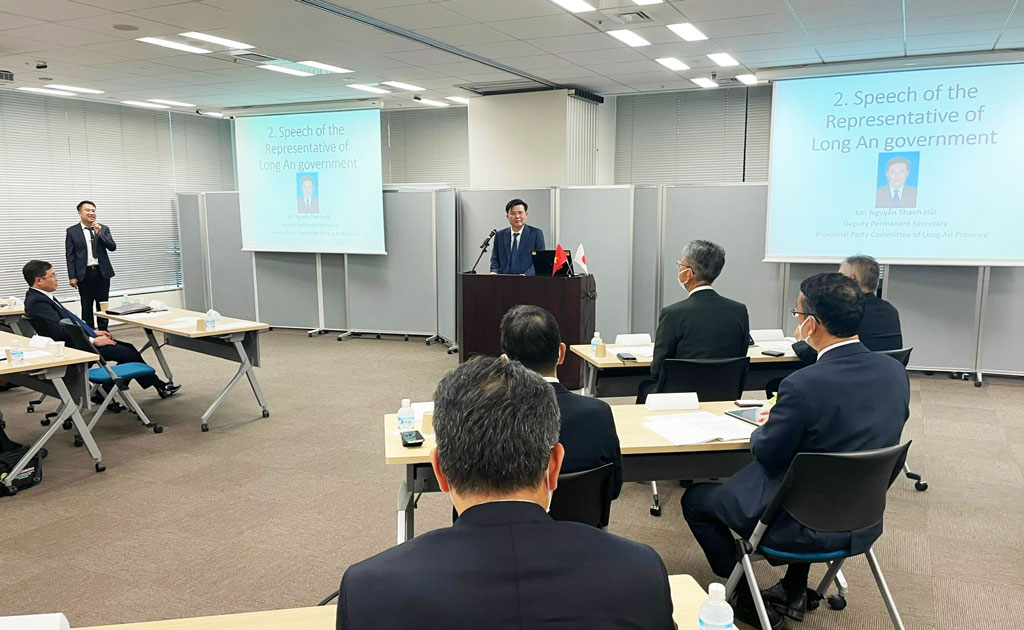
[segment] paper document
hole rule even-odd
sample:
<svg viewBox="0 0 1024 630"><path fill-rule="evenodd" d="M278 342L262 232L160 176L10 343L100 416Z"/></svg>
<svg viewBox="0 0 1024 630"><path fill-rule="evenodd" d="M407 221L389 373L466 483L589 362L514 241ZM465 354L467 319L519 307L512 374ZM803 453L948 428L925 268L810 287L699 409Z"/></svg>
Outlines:
<svg viewBox="0 0 1024 630"><path fill-rule="evenodd" d="M750 335L756 345L763 345L759 342L766 341L780 341L786 338L782 329L759 329L757 330L751 330Z"/></svg>
<svg viewBox="0 0 1024 630"><path fill-rule="evenodd" d="M249 322L239 322L223 323L217 322L212 330L216 331L229 330L234 330L234 329L251 327L253 325Z"/></svg>
<svg viewBox="0 0 1024 630"><path fill-rule="evenodd" d="M35 351L24 351L24 359L33 359L52 356L49 352L43 351L33 350Z"/></svg>
<svg viewBox="0 0 1024 630"><path fill-rule="evenodd" d="M149 319L163 317L167 315L167 311L151 311L149 312L139 313L128 316L131 320L138 319ZM194 318L189 318L193 319L194 322Z"/></svg>
<svg viewBox="0 0 1024 630"><path fill-rule="evenodd" d="M644 427L677 446L699 444L712 442L749 439L751 433L757 427L726 416L719 416L706 412L688 413L645 417Z"/></svg>
<svg viewBox="0 0 1024 630"><path fill-rule="evenodd" d="M415 414L415 419L417 422L421 421L425 412L433 413L434 407L433 401L426 402L414 402L410 404Z"/></svg>
<svg viewBox="0 0 1024 630"><path fill-rule="evenodd" d="M637 357L653 357L653 344L649 345L631 346L615 346L609 350L615 354L622 353L627 353L632 354Z"/></svg>

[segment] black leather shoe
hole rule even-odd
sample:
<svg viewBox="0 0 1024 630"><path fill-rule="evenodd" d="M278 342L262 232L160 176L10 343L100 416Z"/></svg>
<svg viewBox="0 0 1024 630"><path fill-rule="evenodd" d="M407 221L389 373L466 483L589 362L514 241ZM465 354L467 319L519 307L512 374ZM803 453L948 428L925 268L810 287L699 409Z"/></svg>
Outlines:
<svg viewBox="0 0 1024 630"><path fill-rule="evenodd" d="M157 387L157 392L161 398L167 398L173 395L178 392L181 388L181 384L172 384L166 383L162 385Z"/></svg>
<svg viewBox="0 0 1024 630"><path fill-rule="evenodd" d="M729 602L733 609L735 619L744 623L758 630L762 630L762 625L758 616L756 608L748 591L744 597L738 597L738 591L731 597ZM766 603L766 611L771 628L771 630L781 630L786 627L784 618L773 608ZM746 588L745 584L741 587Z"/></svg>
<svg viewBox="0 0 1024 630"><path fill-rule="evenodd" d="M782 580L772 587L761 591L762 597L766 604L773 608L782 615L799 622L803 620L807 607L807 597L806 588L800 590L799 595L794 596L789 594L784 587Z"/></svg>

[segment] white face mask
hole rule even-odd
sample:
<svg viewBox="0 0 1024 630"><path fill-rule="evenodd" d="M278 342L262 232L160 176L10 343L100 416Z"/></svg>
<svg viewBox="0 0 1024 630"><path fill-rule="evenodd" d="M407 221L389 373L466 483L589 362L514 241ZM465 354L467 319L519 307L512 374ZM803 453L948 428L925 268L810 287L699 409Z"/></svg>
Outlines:
<svg viewBox="0 0 1024 630"><path fill-rule="evenodd" d="M804 321L799 324L796 330L796 339L799 341L805 341L810 345L808 338L804 336L802 331L803 327L812 317L806 317Z"/></svg>
<svg viewBox="0 0 1024 630"><path fill-rule="evenodd" d="M677 274L677 282L683 291L686 296L688 296L690 292L687 288L685 284L680 278L683 270L680 270ZM686 269L688 268L684 268L684 270Z"/></svg>

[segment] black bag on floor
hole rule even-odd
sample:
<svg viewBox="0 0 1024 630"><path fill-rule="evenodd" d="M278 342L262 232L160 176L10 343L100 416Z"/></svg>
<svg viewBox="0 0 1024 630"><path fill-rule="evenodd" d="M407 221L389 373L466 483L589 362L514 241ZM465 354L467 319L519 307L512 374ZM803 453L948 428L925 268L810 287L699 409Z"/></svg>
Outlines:
<svg viewBox="0 0 1024 630"><path fill-rule="evenodd" d="M42 461L41 452L36 454L13 480L8 488L6 483L0 483L0 496L7 495L12 495L19 491L36 485L42 481ZM29 449L29 447L24 446L9 439L3 429L4 425L0 418L0 481L6 482L6 477Z"/></svg>

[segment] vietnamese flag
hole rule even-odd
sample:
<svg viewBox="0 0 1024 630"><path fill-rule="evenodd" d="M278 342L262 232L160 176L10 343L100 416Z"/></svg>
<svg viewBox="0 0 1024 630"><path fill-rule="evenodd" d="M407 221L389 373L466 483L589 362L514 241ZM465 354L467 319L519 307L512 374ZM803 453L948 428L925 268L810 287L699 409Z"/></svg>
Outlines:
<svg viewBox="0 0 1024 630"><path fill-rule="evenodd" d="M552 276L554 276L556 272L568 263L567 254L560 244L556 246L555 255L553 263Z"/></svg>

